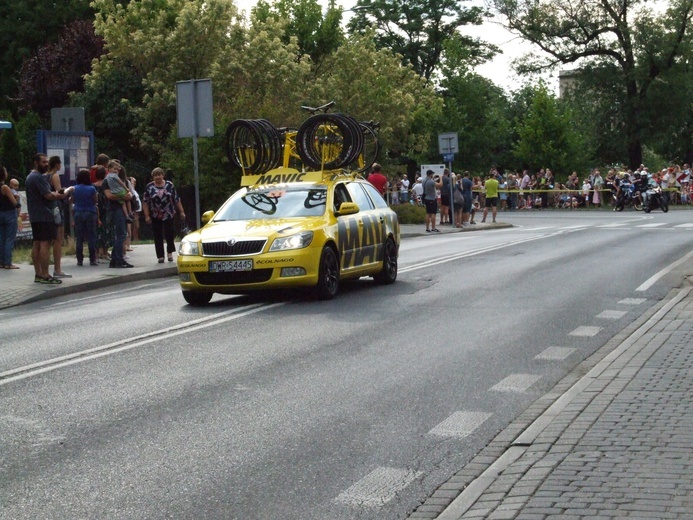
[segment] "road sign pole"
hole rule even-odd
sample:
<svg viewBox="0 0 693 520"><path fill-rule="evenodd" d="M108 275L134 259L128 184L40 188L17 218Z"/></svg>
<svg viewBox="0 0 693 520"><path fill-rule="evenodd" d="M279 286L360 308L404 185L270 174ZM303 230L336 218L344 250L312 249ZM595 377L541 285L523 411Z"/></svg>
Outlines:
<svg viewBox="0 0 693 520"><path fill-rule="evenodd" d="M198 149L198 145L197 141L198 135L198 127L197 112L198 108L197 103L197 82L193 80L193 112L192 123L193 127L192 131L193 147L194 169L195 206L196 208L196 229L200 229L201 227L200 205L199 182L199 172Z"/></svg>

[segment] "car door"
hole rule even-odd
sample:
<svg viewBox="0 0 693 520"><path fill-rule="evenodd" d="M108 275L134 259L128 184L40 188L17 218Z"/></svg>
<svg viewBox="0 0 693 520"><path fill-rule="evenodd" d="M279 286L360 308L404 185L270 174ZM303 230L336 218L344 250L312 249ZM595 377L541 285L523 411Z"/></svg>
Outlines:
<svg viewBox="0 0 693 520"><path fill-rule="evenodd" d="M382 243L382 216L363 186L367 183L355 182L347 183L347 188L352 199L359 207L360 211L356 216L358 217L357 221L359 242L353 261L354 268L360 270L367 270L378 262L378 254L380 246Z"/></svg>

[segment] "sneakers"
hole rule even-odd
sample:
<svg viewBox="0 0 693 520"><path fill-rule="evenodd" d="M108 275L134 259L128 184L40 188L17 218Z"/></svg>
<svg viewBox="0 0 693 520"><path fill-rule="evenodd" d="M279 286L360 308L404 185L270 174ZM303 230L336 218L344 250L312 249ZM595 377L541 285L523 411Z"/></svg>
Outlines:
<svg viewBox="0 0 693 520"><path fill-rule="evenodd" d="M35 277L34 282L37 283L51 285L57 285L62 283L62 280L50 276L46 278L41 277L37 275L35 275Z"/></svg>
<svg viewBox="0 0 693 520"><path fill-rule="evenodd" d="M90 261L90 266L97 266L99 265L98 261Z"/></svg>
<svg viewBox="0 0 693 520"><path fill-rule="evenodd" d="M77 266L81 267L83 266L83 262L82 261L78 261L77 264Z"/></svg>
<svg viewBox="0 0 693 520"><path fill-rule="evenodd" d="M71 278L72 276L73 275L63 272L57 273L59 272L54 272L53 274L53 278Z"/></svg>

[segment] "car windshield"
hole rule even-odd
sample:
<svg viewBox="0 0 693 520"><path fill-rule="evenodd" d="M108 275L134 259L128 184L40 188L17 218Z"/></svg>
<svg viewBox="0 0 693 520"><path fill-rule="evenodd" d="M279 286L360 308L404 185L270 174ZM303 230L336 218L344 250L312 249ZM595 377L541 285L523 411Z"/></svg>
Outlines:
<svg viewBox="0 0 693 520"><path fill-rule="evenodd" d="M290 187L286 186L255 189L242 190L237 193L223 206L215 217L214 221L228 221L322 216L325 212L327 195L327 187L322 185L307 187Z"/></svg>

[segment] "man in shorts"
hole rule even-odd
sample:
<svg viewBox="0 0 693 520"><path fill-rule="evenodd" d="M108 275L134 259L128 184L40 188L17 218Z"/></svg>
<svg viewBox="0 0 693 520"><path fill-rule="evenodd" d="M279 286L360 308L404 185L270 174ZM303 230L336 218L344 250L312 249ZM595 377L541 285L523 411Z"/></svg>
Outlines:
<svg viewBox="0 0 693 520"><path fill-rule="evenodd" d="M483 215L481 222L485 224L489 208L492 208L492 222L496 224L496 220L498 201L498 195L499 185L498 181L493 174L489 174L485 183L485 188L486 194L485 205Z"/></svg>
<svg viewBox="0 0 693 520"><path fill-rule="evenodd" d="M50 248L56 233L55 219L51 203L52 201L67 198L67 194L52 191L48 180L44 174L48 171L48 157L44 154L39 153L34 156L34 168L26 179L25 183L27 203L33 238L32 257L35 273L34 283L54 285L62 284L62 281L49 275L49 258Z"/></svg>
<svg viewBox="0 0 693 520"><path fill-rule="evenodd" d="M436 181L433 177L434 171L429 169L426 173L426 178L423 182L423 200L426 210L426 232L439 232L435 225L437 212L438 210L436 189L442 187L442 182Z"/></svg>

